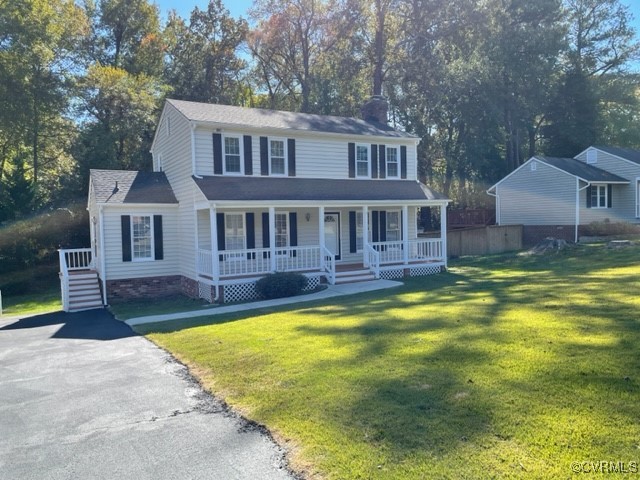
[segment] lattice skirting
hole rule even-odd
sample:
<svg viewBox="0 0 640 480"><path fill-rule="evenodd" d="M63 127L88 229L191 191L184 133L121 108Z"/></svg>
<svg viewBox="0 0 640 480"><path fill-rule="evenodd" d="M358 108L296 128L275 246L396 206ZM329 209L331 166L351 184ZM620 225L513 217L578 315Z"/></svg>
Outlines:
<svg viewBox="0 0 640 480"><path fill-rule="evenodd" d="M307 278L308 280L307 285L304 289L304 291L308 291L313 290L319 286L320 282L320 276L308 276Z"/></svg>
<svg viewBox="0 0 640 480"><path fill-rule="evenodd" d="M226 303L258 299L259 297L255 287L255 282L249 282L251 283L246 283L226 285L223 286L223 302Z"/></svg>
<svg viewBox="0 0 640 480"><path fill-rule="evenodd" d="M384 270L380 271L380 277L381 279L392 280L402 278L404 277L404 272L403 268L398 270Z"/></svg>
<svg viewBox="0 0 640 480"><path fill-rule="evenodd" d="M441 273L442 269L441 265L427 265L429 266L416 267L410 269L410 276L421 276L432 275L436 274Z"/></svg>
<svg viewBox="0 0 640 480"><path fill-rule="evenodd" d="M209 302L210 303L212 303L213 299L212 294L212 288L209 284L202 282L198 281L198 294L199 298L203 299Z"/></svg>

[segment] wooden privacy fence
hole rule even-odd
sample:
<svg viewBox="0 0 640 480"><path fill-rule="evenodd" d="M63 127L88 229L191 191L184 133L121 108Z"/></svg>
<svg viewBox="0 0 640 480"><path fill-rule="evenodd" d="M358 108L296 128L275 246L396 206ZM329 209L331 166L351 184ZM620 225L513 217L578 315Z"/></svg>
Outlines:
<svg viewBox="0 0 640 480"><path fill-rule="evenodd" d="M520 250L523 248L523 225L510 225L508 226L491 226L449 230L447 234L447 253L449 257L453 257L467 255L479 255L500 253L509 251ZM431 236L426 233L425 236Z"/></svg>

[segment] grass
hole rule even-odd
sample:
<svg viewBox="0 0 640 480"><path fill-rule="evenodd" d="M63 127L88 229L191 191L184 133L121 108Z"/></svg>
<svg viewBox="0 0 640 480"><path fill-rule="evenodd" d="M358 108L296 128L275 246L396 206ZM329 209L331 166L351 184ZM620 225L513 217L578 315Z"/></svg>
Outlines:
<svg viewBox="0 0 640 480"><path fill-rule="evenodd" d="M61 310L61 294L57 270L57 266L47 265L41 265L13 272L6 272L0 273L0 292L2 293L3 315L8 316L44 313Z"/></svg>
<svg viewBox="0 0 640 480"><path fill-rule="evenodd" d="M112 302L108 308L117 319L122 320L144 316L182 312L200 310L208 308L215 308L215 306L203 300L194 299L181 295L175 295L160 299L155 299L151 302L148 300L132 300Z"/></svg>
<svg viewBox="0 0 640 480"><path fill-rule="evenodd" d="M614 250L599 246L585 246L542 257L504 256L460 259L446 274L408 280L403 288L342 298L340 304L321 302L280 309L145 326L147 336L188 364L207 387L249 418L267 426L289 451L293 466L310 478L343 479L497 478L570 479L572 461L640 461L640 372L640 323L638 316L640 281L640 246Z"/></svg>
<svg viewBox="0 0 640 480"><path fill-rule="evenodd" d="M9 316L35 314L44 313L61 310L61 296L59 287L38 293L33 293L13 295L6 296L4 293L2 298L3 310L3 316Z"/></svg>

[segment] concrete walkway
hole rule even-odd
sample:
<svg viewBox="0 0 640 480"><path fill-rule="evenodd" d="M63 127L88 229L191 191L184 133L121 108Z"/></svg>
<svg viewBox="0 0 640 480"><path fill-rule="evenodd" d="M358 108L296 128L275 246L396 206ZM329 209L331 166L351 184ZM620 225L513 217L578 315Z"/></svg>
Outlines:
<svg viewBox="0 0 640 480"><path fill-rule="evenodd" d="M396 287L403 285L401 282L386 280L375 280L371 281L337 285L330 285L324 290L310 294L271 300L259 301L243 304L217 307L200 310L168 314L139 317L126 320L126 323L132 326L148 323L153 323L174 320L216 315L278 306L283 305L307 302L342 296Z"/></svg>

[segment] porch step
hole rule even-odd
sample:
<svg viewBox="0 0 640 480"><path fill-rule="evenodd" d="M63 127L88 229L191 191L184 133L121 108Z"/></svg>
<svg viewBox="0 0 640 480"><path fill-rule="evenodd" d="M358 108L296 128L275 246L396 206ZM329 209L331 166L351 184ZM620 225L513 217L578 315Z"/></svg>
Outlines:
<svg viewBox="0 0 640 480"><path fill-rule="evenodd" d="M74 312L98 308L103 308L103 304L98 275L96 271L85 271L81 273L74 273L69 276L68 291L69 289L69 311Z"/></svg>
<svg viewBox="0 0 640 480"><path fill-rule="evenodd" d="M336 273L335 283L340 284L360 282L375 280L375 276L370 270L366 269L360 269L358 270L354 270L340 271Z"/></svg>

